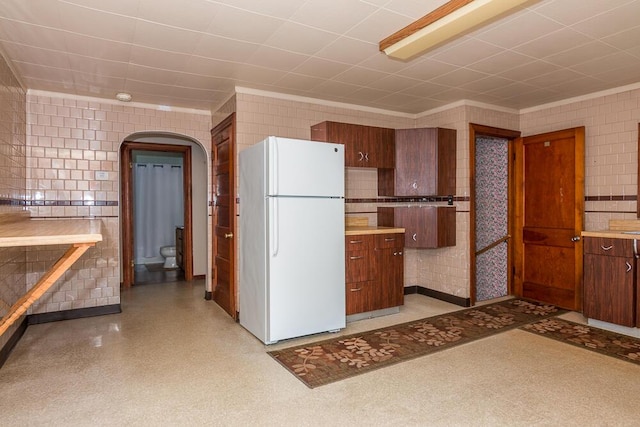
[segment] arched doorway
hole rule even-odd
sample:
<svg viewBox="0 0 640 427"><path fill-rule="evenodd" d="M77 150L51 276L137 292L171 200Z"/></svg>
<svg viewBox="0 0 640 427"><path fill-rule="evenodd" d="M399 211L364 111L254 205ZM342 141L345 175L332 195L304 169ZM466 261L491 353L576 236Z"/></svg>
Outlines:
<svg viewBox="0 0 640 427"><path fill-rule="evenodd" d="M163 132L139 132L128 136L122 143L120 150L120 193L121 275L121 281L124 288L134 284L135 250L133 243L135 231L135 224L132 211L134 203L132 154L135 150L141 153L175 153L184 156L183 174L184 188L183 197L184 221L182 263L185 279L200 278L206 279L206 288L210 290L209 263L209 238L210 234L208 216L208 176L207 171L209 162L206 151L200 142L188 136Z"/></svg>

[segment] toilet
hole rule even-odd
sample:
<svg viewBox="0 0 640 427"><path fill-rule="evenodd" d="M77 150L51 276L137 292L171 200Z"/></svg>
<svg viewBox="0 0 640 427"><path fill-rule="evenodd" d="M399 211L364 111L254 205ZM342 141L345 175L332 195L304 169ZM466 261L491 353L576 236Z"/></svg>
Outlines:
<svg viewBox="0 0 640 427"><path fill-rule="evenodd" d="M163 267L166 269L173 269L177 268L176 257L176 246L164 246L160 248L160 253L165 259Z"/></svg>

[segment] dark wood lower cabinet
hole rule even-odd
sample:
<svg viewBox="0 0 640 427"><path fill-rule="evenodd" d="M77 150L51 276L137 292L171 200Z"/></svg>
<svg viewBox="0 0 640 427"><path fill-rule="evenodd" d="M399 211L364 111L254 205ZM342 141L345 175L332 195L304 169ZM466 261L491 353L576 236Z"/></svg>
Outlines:
<svg viewBox="0 0 640 427"><path fill-rule="evenodd" d="M361 235L346 236L345 246L346 264L346 314L350 315L395 307L402 305L404 300L404 235L400 233L391 233L387 234Z"/></svg>
<svg viewBox="0 0 640 427"><path fill-rule="evenodd" d="M620 239L584 237L583 297L583 313L585 317L630 327L637 326L637 287L636 260L633 247L633 239Z"/></svg>
<svg viewBox="0 0 640 427"><path fill-rule="evenodd" d="M398 227L405 229L405 246L411 248L438 248L456 245L456 208L452 206L414 206L410 207L377 207L377 221L379 226Z"/></svg>

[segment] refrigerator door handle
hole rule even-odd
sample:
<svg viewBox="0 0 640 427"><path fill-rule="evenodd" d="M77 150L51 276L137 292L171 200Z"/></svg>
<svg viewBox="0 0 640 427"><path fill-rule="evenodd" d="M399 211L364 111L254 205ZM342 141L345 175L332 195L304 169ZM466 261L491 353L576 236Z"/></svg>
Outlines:
<svg viewBox="0 0 640 427"><path fill-rule="evenodd" d="M272 227L272 257L276 257L278 253L279 249L279 221L278 202L278 198L273 198L273 219L271 223Z"/></svg>

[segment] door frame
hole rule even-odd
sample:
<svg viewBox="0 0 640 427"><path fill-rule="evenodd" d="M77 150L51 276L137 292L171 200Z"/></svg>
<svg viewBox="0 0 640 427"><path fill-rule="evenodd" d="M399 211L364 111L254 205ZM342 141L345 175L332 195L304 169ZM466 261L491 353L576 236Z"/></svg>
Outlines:
<svg viewBox="0 0 640 427"><path fill-rule="evenodd" d="M514 170L513 164L514 158L514 149L513 144L516 139L520 137L522 132L471 123L469 123L469 146L470 200L469 213L470 211L469 238L470 276L470 305L474 306L476 302L477 285L476 278L476 190L475 170L476 138L480 136L496 137L503 138L508 140L508 157L509 161L508 182L508 227L509 233L512 237L516 230L514 229L515 223L514 217L515 213ZM512 238L506 241L508 245L507 256L507 291L510 296L513 292L513 273Z"/></svg>
<svg viewBox="0 0 640 427"><path fill-rule="evenodd" d="M183 181L184 233L183 237L184 247L183 260L185 277L187 281L193 280L193 250L192 227L192 182L191 145L176 145L134 142L125 140L121 147L121 161L120 165L121 175L121 206L122 262L122 286L128 288L134 284L134 237L133 208L134 202L132 168L132 151L154 151L183 153Z"/></svg>

